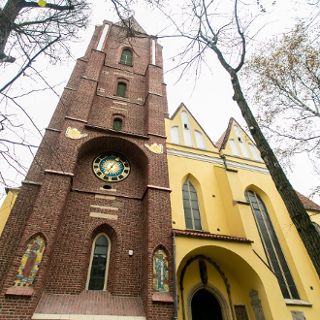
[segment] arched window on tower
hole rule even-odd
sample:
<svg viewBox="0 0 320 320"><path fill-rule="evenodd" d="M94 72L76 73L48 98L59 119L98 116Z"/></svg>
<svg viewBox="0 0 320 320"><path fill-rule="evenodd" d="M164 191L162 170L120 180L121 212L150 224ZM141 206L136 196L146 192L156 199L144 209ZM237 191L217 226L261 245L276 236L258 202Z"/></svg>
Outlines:
<svg viewBox="0 0 320 320"><path fill-rule="evenodd" d="M122 130L123 122L121 118L117 117L115 119L114 117L113 124L113 129L118 131Z"/></svg>
<svg viewBox="0 0 320 320"><path fill-rule="evenodd" d="M124 82L118 82L117 87L116 96L122 97L126 97L127 84Z"/></svg>
<svg viewBox="0 0 320 320"><path fill-rule="evenodd" d="M192 184L188 179L184 184L182 190L183 200L183 204L185 220L186 228L189 229L198 230L202 230L200 214L198 202L197 192Z"/></svg>
<svg viewBox="0 0 320 320"><path fill-rule="evenodd" d="M299 299L299 295L291 274L283 253L280 246L279 242L270 219L266 208L262 200L255 192L251 191L246 191L246 197L250 204L257 226L269 263L272 269L276 276L282 292L284 298L293 299Z"/></svg>
<svg viewBox="0 0 320 320"><path fill-rule="evenodd" d="M87 290L106 290L107 277L108 273L108 264L110 248L110 241L106 234L102 233L97 235L93 242L90 263L88 273Z"/></svg>
<svg viewBox="0 0 320 320"><path fill-rule="evenodd" d="M130 65L131 67L132 63L132 51L130 49L126 48L124 49L123 49L121 54L120 61L121 64Z"/></svg>

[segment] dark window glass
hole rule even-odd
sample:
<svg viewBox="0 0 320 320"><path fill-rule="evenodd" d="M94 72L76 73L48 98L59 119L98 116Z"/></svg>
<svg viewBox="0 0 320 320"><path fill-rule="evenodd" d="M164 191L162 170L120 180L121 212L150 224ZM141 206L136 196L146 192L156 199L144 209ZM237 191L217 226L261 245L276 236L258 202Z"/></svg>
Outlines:
<svg viewBox="0 0 320 320"><path fill-rule="evenodd" d="M285 298L294 299L299 299L299 295L298 293L291 274L282 251L278 240L271 221L268 214L267 210L264 204L260 198L257 194L251 191L246 191L246 197L250 204L258 229L266 254L270 265L276 276L280 286L282 293Z"/></svg>
<svg viewBox="0 0 320 320"><path fill-rule="evenodd" d="M120 63L128 65L132 65L132 53L130 49L124 49L122 52L120 60Z"/></svg>
<svg viewBox="0 0 320 320"><path fill-rule="evenodd" d="M108 240L106 236L102 235L96 239L94 246L94 250L91 265L91 269L88 290L103 290L104 288L106 272L107 261L108 245Z"/></svg>
<svg viewBox="0 0 320 320"><path fill-rule="evenodd" d="M122 119L118 118L115 118L113 121L113 128L114 130L118 130L118 131L122 129Z"/></svg>
<svg viewBox="0 0 320 320"><path fill-rule="evenodd" d="M189 180L184 183L182 190L184 212L186 228L189 229L198 230L202 230L201 222L200 217L200 213L198 203L197 194L195 189Z"/></svg>
<svg viewBox="0 0 320 320"><path fill-rule="evenodd" d="M126 83L122 82L119 82L117 86L117 91L116 95L122 97L126 97L126 91L127 87Z"/></svg>

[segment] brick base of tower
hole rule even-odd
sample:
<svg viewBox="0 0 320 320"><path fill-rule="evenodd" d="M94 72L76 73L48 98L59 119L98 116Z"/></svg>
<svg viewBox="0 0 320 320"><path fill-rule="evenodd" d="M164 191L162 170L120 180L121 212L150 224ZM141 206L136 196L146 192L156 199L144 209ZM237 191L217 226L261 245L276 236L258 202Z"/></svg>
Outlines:
<svg viewBox="0 0 320 320"><path fill-rule="evenodd" d="M161 47L134 22L140 34L139 38L126 38L124 28L105 21L103 26L97 27L84 57L79 59L51 121L14 206L0 241L0 319L111 319L114 315L126 319L172 319L174 312L173 260L171 234L171 212L165 143L164 118L167 111L165 88L163 81ZM103 180L93 171L93 161L101 154L119 154L130 163L130 172L125 179L120 178L116 182ZM104 265L103 288L98 290L90 290L91 268L97 256L95 240L101 235L108 240L107 253L99 256ZM44 249L42 258L29 248L37 236L44 240ZM156 272L154 262L157 250L162 253L166 262L161 266L160 276ZM121 61L124 49L132 53L132 62ZM119 84L125 84L125 94L119 95ZM122 128L115 128L114 123L120 119ZM114 168L109 165L105 174Z"/></svg>

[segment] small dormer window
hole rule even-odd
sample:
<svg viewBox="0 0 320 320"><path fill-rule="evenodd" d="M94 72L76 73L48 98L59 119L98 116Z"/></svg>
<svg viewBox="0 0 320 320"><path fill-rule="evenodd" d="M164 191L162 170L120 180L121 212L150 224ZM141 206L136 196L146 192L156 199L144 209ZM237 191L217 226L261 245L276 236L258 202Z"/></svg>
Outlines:
<svg viewBox="0 0 320 320"><path fill-rule="evenodd" d="M238 136L238 140L241 144L243 142L240 136L239 138Z"/></svg>
<svg viewBox="0 0 320 320"><path fill-rule="evenodd" d="M127 48L123 49L123 50L121 54L120 62L121 64L130 65L131 67L132 63L132 51L130 49Z"/></svg>
<svg viewBox="0 0 320 320"><path fill-rule="evenodd" d="M184 123L184 128L188 130L189 130L188 124L186 123Z"/></svg>

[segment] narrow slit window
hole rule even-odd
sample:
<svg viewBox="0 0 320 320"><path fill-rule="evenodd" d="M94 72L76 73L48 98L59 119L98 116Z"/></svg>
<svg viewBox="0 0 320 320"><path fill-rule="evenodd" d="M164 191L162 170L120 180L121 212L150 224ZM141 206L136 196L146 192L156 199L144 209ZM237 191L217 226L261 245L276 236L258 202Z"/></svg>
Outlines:
<svg viewBox="0 0 320 320"><path fill-rule="evenodd" d="M99 234L95 239L93 243L92 250L89 272L88 286L88 290L105 290L106 288L107 268L108 264L109 248L110 247L108 237L104 234Z"/></svg>
<svg viewBox="0 0 320 320"><path fill-rule="evenodd" d="M132 52L131 50L126 48L126 49L123 50L121 54L120 63L123 64L128 65L132 65Z"/></svg>
<svg viewBox="0 0 320 320"><path fill-rule="evenodd" d="M126 97L127 84L123 82L119 82L117 86L117 90L116 95L120 97Z"/></svg>
<svg viewBox="0 0 320 320"><path fill-rule="evenodd" d="M113 121L113 129L118 131L122 130L122 127L123 123L121 118L115 118Z"/></svg>

